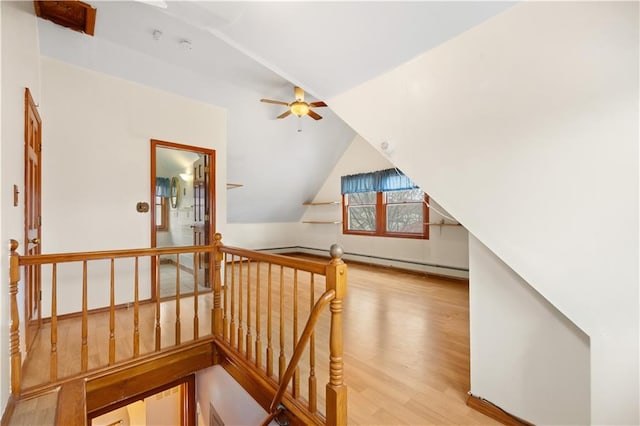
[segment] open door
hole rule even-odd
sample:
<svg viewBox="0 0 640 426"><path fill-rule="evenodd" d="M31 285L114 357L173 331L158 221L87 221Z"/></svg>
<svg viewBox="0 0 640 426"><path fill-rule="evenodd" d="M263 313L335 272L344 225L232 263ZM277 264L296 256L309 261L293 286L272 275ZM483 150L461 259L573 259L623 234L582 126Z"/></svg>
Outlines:
<svg viewBox="0 0 640 426"><path fill-rule="evenodd" d="M25 255L36 255L41 253L41 151L41 136L42 122L28 87L25 91L25 182L24 186L25 216ZM40 266L33 265L25 267L24 275L26 292L25 296L26 328L26 337L27 351L29 349L41 324L41 281Z"/></svg>
<svg viewBox="0 0 640 426"><path fill-rule="evenodd" d="M151 211L151 247L173 247L197 245L210 245L213 241L215 210L215 151L210 149L156 140L151 140L151 200L154 200L154 207ZM204 254L196 257L181 254L179 263L181 290L197 285L200 291L211 289L208 257ZM160 270L160 294L156 294L156 286L152 284L152 299L170 297L175 294L175 278L178 266L175 256L161 257L159 268L152 264L152 283L156 283L156 273Z"/></svg>
<svg viewBox="0 0 640 426"><path fill-rule="evenodd" d="M193 245L208 245L211 243L210 230L210 224L209 195L208 191L209 185L209 156L202 156L193 163L193 189L194 193L193 214ZM203 278L205 287L211 288L209 265L209 257L208 253L200 253L196 260L194 257L194 269L198 268L198 276Z"/></svg>

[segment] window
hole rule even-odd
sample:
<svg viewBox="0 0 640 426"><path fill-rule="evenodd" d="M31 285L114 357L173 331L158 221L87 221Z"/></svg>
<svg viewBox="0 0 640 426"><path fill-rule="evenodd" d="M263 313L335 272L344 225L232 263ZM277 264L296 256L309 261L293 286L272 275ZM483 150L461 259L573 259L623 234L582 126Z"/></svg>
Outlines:
<svg viewBox="0 0 640 426"><path fill-rule="evenodd" d="M428 239L428 199L426 194L397 169L391 169L378 172L343 177L342 183L343 201L343 233L348 234L411 238Z"/></svg>
<svg viewBox="0 0 640 426"><path fill-rule="evenodd" d="M155 199L155 212L156 230L160 231L164 231L168 230L168 198L156 196Z"/></svg>

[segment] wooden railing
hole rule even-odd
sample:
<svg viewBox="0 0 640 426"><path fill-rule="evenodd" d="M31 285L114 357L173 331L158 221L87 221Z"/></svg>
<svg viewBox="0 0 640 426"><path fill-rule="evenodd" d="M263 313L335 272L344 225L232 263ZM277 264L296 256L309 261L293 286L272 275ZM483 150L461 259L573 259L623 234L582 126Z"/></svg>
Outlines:
<svg viewBox="0 0 640 426"><path fill-rule="evenodd" d="M211 246L200 246L18 256L18 242L11 240L10 279L11 326L11 391L15 397L64 381L97 372L108 374L109 369L193 342L212 342L216 348L213 362L222 364L271 415L283 404L292 417L305 424L343 425L347 423L346 386L344 382L342 321L343 299L346 294L346 270L340 246L332 246L330 263L325 263L225 246L217 233ZM20 344L17 291L21 268L37 268L46 297L35 322L41 329L23 365ZM175 274L175 298L161 301L161 257L174 256ZM194 291L185 298L181 282L180 254L194 253ZM29 370L45 371L46 377L39 381L29 380ZM105 305L93 303L96 292L109 302ZM213 269L199 277L200 261ZM214 291L203 296L199 291L199 282ZM68 329L68 317L76 317L77 329ZM324 394L317 393L317 381L327 384ZM77 309L70 309L70 301L77 292ZM300 321L307 323L299 335ZM51 311L43 314L45 305ZM43 348L47 353L34 353ZM321 311L329 303L330 310Z"/></svg>
<svg viewBox="0 0 640 426"><path fill-rule="evenodd" d="M199 293L200 286L211 287L198 273L202 256L194 255L193 274L193 292L186 298L181 290L180 255L205 253L204 259L213 256L213 246L200 246L36 255L20 257L17 253L18 243L12 239L10 269L11 326L10 330L11 368L11 391L17 397L26 389L47 385L150 353L213 334L213 323L201 330L199 310L204 306L214 307ZM21 268L36 268L42 280L40 291L50 295L38 308L37 318L32 320L38 328L40 342L32 346L23 369L20 345L17 291ZM161 302L161 257L172 257L175 268L175 294L170 301ZM63 318L80 317L80 329L66 330L64 341L60 339L60 305L61 295L66 300ZM89 306L89 297L93 291L107 297L108 305ZM191 303L191 297L194 303L188 308L192 314L191 326L182 323L181 310ZM76 293L81 293L80 307L68 302ZM44 357L42 340L48 337L50 341L48 355ZM44 359L48 358L48 379L42 379L42 370L46 367ZM116 291L125 293L116 304ZM117 334L122 328L131 335L125 336ZM189 339L185 339L183 328L191 332ZM107 334L97 330L108 324ZM147 294L146 300L140 300L140 292ZM48 304L51 313L42 314ZM141 281L145 281L148 285L141 288ZM91 267L98 271L91 276ZM155 276L155 282L151 283L151 275ZM129 324L116 325L130 320ZM61 272L62 265L69 265ZM99 319L94 320L94 315L100 315ZM151 300L153 292L156 298ZM165 319L162 312L167 312ZM62 355L64 362L59 362Z"/></svg>
<svg viewBox="0 0 640 426"><path fill-rule="evenodd" d="M219 310L214 312L214 318L221 318L220 327L215 329L215 336L223 352L239 365L250 366L260 372L254 381L269 389L269 397L264 404L270 414L274 414L287 387L292 382L282 402L288 410L308 424L346 425L347 421L346 386L344 382L342 321L343 299L346 294L346 266L341 259L342 249L335 244L331 249L331 261L327 264L309 260L224 246L217 234L214 242L215 259L224 265L223 272L216 266L214 293L221 287L222 299ZM300 319L310 318L307 324L318 322L318 327L307 326L301 336L298 332ZM317 395L318 376L327 383L324 395ZM321 306L330 302L330 311L321 316ZM260 395L260 389L251 389L253 396ZM298 363L305 353L309 362ZM303 376L307 379L305 383L300 380Z"/></svg>

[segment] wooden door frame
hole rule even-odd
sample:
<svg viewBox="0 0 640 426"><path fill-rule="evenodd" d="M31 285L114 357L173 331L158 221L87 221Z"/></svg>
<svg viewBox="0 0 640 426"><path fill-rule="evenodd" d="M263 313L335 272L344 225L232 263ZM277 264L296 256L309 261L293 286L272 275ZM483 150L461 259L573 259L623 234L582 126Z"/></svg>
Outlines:
<svg viewBox="0 0 640 426"><path fill-rule="evenodd" d="M36 239L41 240L41 223L42 205L41 201L42 185L42 156L41 152L42 136L42 121L29 88L25 86L24 107L24 219L24 255L29 254L29 228L30 204L32 199L37 196L35 201L39 214ZM39 294L35 295L29 281L34 274L36 281L36 292L40 293L40 266L27 266L31 269L25 272L25 341L28 352L42 323L41 303ZM36 150L38 159L37 175L36 179L38 188L36 195L31 192L29 173L30 163L29 159L30 153L29 141L30 135L30 118L32 114L38 126L37 137L37 146ZM36 303L38 315L36 320L31 319L32 309L32 303ZM36 244L41 247L41 241Z"/></svg>
<svg viewBox="0 0 640 426"><path fill-rule="evenodd" d="M155 194L156 184L156 148L159 147L194 152L210 156L209 173L209 240L211 245L213 242L213 237L216 231L216 204L215 200L216 190L216 175L215 177L216 164L215 149L200 147L155 139L151 139L150 150L150 187L151 213L150 217L151 245L152 248L157 247L156 224ZM155 284L157 271L156 259L152 257L151 267L152 273L151 300L156 300L157 297Z"/></svg>
<svg viewBox="0 0 640 426"><path fill-rule="evenodd" d="M196 426L197 422L196 414L196 399L195 394L196 386L195 373L175 380L170 382L135 395L127 395L125 399L115 402L112 404L94 411L87 413L87 424L91 425L92 419L138 401L175 387L180 385L180 410L181 426ZM122 384L115 384L116 387Z"/></svg>

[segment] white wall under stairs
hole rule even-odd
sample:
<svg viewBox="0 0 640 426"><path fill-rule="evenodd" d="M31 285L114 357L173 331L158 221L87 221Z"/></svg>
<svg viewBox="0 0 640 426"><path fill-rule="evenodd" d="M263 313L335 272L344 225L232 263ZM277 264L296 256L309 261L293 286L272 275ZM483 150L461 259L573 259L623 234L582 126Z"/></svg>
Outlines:
<svg viewBox="0 0 640 426"><path fill-rule="evenodd" d="M267 413L222 366L217 365L198 372L196 376L196 397L199 408L198 422L199 426L210 425L210 406L212 405L219 416L226 426L259 425L267 417ZM273 420L270 425L278 426Z"/></svg>
<svg viewBox="0 0 640 426"><path fill-rule="evenodd" d="M512 270L589 337L590 369L583 378L590 383L590 402L578 410L588 412L590 422L597 424L636 424L640 423L638 349L638 2L524 2L394 70L327 101L334 111L379 151L383 140L392 143L388 158L428 192L504 264L505 274ZM472 334L471 361L473 366L478 349L493 344L496 351L518 354L517 341L477 341ZM528 413L536 421L526 398L503 408L515 414ZM494 371L472 371L472 392L481 376L491 381ZM483 398L499 401L512 390L506 385ZM566 385L567 375L551 375L546 386ZM553 371L558 370L553 360L538 356L536 362Z"/></svg>

